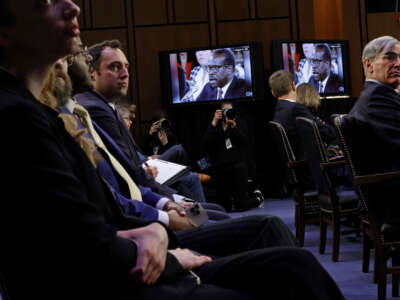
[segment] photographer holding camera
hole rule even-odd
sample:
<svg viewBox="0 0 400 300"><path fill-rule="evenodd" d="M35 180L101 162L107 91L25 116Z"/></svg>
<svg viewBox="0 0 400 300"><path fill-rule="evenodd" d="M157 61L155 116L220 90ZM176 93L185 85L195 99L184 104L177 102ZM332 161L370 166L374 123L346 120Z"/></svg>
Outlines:
<svg viewBox="0 0 400 300"><path fill-rule="evenodd" d="M248 191L248 167L247 163L248 143L248 134L246 122L238 118L231 102L225 101L221 103L221 109L216 110L212 121L206 131L204 138L204 143L206 155L213 166L214 175L216 179L216 190L218 202L228 211L232 211L232 203L237 211L244 211L261 205L263 200L262 196L253 195L249 198Z"/></svg>

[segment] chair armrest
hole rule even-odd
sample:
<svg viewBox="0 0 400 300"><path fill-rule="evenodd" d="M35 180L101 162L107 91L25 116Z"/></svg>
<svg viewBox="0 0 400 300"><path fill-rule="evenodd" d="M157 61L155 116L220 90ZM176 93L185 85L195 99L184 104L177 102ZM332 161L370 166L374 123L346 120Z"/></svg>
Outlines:
<svg viewBox="0 0 400 300"><path fill-rule="evenodd" d="M345 165L345 160L337 160L339 161L335 161L323 163L320 164L323 169L326 170L342 167L346 166Z"/></svg>
<svg viewBox="0 0 400 300"><path fill-rule="evenodd" d="M354 183L357 185L361 185L377 183L386 181L394 179L400 179L400 171L394 171L396 172L392 172L373 174L368 175L356 176L354 178Z"/></svg>

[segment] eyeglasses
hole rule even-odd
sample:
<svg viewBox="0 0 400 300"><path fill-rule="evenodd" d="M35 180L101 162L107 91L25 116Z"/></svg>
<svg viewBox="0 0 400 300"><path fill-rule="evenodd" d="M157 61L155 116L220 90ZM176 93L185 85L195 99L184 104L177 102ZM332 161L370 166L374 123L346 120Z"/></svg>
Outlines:
<svg viewBox="0 0 400 300"><path fill-rule="evenodd" d="M219 72L222 68L229 66L227 65L208 65L206 69L208 71L206 72L211 72L211 71L215 72Z"/></svg>
<svg viewBox="0 0 400 300"><path fill-rule="evenodd" d="M87 46L86 45L83 49L71 55L67 56L67 60L68 66L72 66L72 65L74 62L75 58L81 55L86 56L84 57L90 61L92 60L92 56L89 54Z"/></svg>
<svg viewBox="0 0 400 300"><path fill-rule="evenodd" d="M388 52L383 55L383 59L385 59L392 62L396 61L400 56L400 53L398 53L390 51L391 52Z"/></svg>
<svg viewBox="0 0 400 300"><path fill-rule="evenodd" d="M320 63L325 61L323 59L311 59L311 65L315 65L316 66L322 64Z"/></svg>

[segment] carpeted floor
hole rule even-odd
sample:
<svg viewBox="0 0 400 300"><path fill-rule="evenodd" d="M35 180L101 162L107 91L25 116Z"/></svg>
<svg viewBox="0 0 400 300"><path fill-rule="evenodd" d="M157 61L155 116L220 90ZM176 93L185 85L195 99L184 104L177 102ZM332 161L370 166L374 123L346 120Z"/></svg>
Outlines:
<svg viewBox="0 0 400 300"><path fill-rule="evenodd" d="M362 246L362 237L357 237L353 234L344 236L341 238L339 262L334 263L331 259L332 249L332 230L328 226L326 253L322 255L318 253L319 239L319 224L314 225L306 225L305 248L312 252L331 275L337 283L347 300L377 300L377 287L373 282L373 275L372 271L373 265L373 261L371 258L370 267L370 273L363 273L361 270ZM264 204L264 208L260 209L255 209L242 213L232 213L233 216L247 215L252 214L269 214L278 216L294 231L294 203L292 199L267 199ZM391 297L391 277L388 275L387 294L387 299L400 299ZM373 252L370 257L373 258Z"/></svg>

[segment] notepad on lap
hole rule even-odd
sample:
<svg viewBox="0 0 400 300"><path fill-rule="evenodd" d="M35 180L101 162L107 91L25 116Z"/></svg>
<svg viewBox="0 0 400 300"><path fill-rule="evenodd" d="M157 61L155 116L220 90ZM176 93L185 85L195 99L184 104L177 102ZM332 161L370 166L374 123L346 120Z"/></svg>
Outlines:
<svg viewBox="0 0 400 300"><path fill-rule="evenodd" d="M189 172L189 168L186 166L166 161L158 159L150 159L145 162L150 166L154 166L157 167L158 173L157 177L154 179L161 184L170 185L174 183Z"/></svg>

